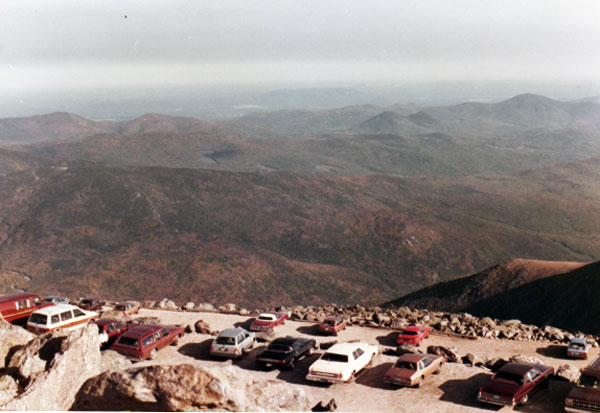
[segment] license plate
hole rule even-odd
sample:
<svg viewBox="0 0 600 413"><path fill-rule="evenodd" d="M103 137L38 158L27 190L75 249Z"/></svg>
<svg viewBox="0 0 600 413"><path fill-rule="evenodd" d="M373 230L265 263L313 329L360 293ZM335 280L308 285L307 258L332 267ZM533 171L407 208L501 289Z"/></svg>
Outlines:
<svg viewBox="0 0 600 413"><path fill-rule="evenodd" d="M266 363L264 364L268 367L272 367L273 365L273 363Z"/></svg>

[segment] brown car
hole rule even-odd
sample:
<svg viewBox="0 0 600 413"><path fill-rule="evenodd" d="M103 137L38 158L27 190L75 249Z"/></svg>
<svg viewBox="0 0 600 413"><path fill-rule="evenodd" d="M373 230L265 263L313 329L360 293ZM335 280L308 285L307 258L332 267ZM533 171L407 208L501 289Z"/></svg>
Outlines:
<svg viewBox="0 0 600 413"><path fill-rule="evenodd" d="M386 373L384 379L386 383L404 386L409 386L420 387L424 378L432 374L439 374L442 365L447 360L442 356L431 354L404 354L398 358L396 362Z"/></svg>
<svg viewBox="0 0 600 413"><path fill-rule="evenodd" d="M570 390L565 400L565 411L570 412L596 412L600 411L600 357L598 357L588 366L581 370L581 375L575 387Z"/></svg>

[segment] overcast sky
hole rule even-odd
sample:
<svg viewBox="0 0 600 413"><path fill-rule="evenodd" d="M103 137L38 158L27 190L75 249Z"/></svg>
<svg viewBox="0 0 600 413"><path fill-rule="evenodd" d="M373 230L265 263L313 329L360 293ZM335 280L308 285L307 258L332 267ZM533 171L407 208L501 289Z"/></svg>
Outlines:
<svg viewBox="0 0 600 413"><path fill-rule="evenodd" d="M556 0L525 1L447 0L192 0L136 1L114 0L0 0L0 89L26 89L100 86L210 84L284 82L363 82L417 80L542 80L555 79L598 80L600 72L600 1Z"/></svg>

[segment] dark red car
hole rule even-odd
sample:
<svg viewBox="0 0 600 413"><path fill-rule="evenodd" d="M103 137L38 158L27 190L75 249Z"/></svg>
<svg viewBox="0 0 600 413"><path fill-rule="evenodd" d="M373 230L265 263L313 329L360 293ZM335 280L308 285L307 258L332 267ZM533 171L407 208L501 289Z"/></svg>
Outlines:
<svg viewBox="0 0 600 413"><path fill-rule="evenodd" d="M251 324L249 328L252 331L263 331L271 329L280 324L285 324L285 319L289 317L289 313L285 312L266 312L260 314Z"/></svg>
<svg viewBox="0 0 600 413"><path fill-rule="evenodd" d="M98 311L102 310L103 306L104 306L105 302L100 300L96 298L84 298L76 305L82 309L89 311Z"/></svg>
<svg viewBox="0 0 600 413"><path fill-rule="evenodd" d="M150 325L142 325L136 326L124 333L120 335L110 349L115 351L131 359L136 360L153 359L156 357L157 351L169 345L177 345L179 338L183 337L184 333L184 328L170 325L164 325L152 324Z"/></svg>
<svg viewBox="0 0 600 413"><path fill-rule="evenodd" d="M404 344L408 344L412 345L419 346L422 341L429 336L431 331L430 327L420 326L408 326L399 334L397 340L397 344L401 345Z"/></svg>
<svg viewBox="0 0 600 413"><path fill-rule="evenodd" d="M481 402L498 405L508 405L513 406L517 404L525 404L531 392L538 387L554 374L554 367L531 363L507 363L499 369L497 373L492 376L489 382L480 388L477 398Z"/></svg>
<svg viewBox="0 0 600 413"><path fill-rule="evenodd" d="M324 334L332 334L337 335L338 332L345 329L347 325L347 321L341 317L334 316L330 316L325 318L318 328L319 333Z"/></svg>
<svg viewBox="0 0 600 413"><path fill-rule="evenodd" d="M126 324L122 322L115 319L103 318L92 321L94 323L98 326L100 337L101 335L101 343L110 345L118 336L136 326L132 324Z"/></svg>
<svg viewBox="0 0 600 413"><path fill-rule="evenodd" d="M32 312L40 308L54 304L51 303L43 303L39 295L25 292L19 292L0 296L0 315L7 321L13 323L26 323L28 318Z"/></svg>

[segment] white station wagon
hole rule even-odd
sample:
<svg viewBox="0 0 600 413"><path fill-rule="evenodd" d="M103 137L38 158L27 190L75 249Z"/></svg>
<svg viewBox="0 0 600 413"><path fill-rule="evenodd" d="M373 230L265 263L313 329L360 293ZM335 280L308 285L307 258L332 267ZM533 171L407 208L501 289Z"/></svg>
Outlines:
<svg viewBox="0 0 600 413"><path fill-rule="evenodd" d="M98 314L95 312L83 310L76 306L67 304L58 304L39 309L33 312L29 317L27 324L27 330L36 333L45 333L56 330L62 329L69 330L73 330L84 327L90 320L98 318Z"/></svg>
<svg viewBox="0 0 600 413"><path fill-rule="evenodd" d="M356 374L367 366L378 352L377 346L358 342L356 343L342 343L336 344L331 347L315 362L310 366L306 378L307 380L332 383L347 382L351 380Z"/></svg>

